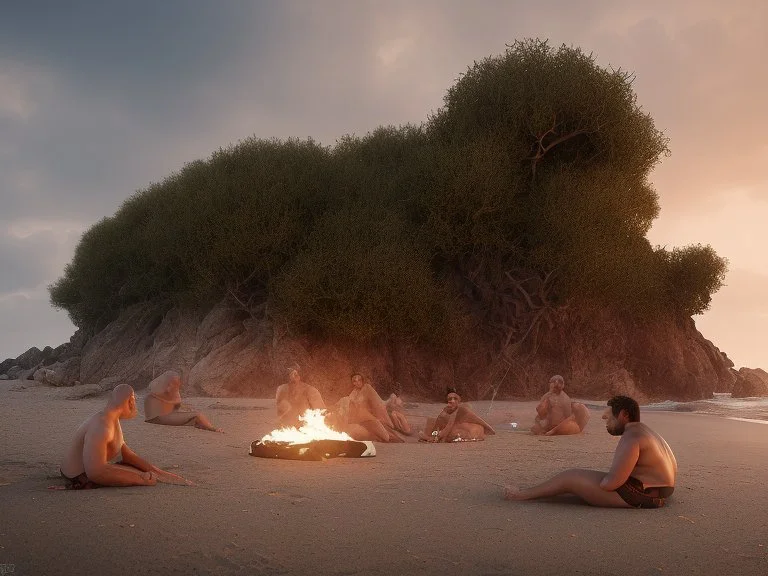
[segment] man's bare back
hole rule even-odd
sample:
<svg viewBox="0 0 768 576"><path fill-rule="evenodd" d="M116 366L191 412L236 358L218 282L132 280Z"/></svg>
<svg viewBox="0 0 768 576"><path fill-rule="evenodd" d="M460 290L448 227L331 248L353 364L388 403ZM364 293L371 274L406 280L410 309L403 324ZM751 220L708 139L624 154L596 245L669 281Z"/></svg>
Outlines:
<svg viewBox="0 0 768 576"><path fill-rule="evenodd" d="M632 455L637 450L638 454L636 462L630 473L631 476L641 481L645 487L674 487L677 471L677 463L670 447L662 437L642 422L630 422L626 426L616 450L615 460L620 460Z"/></svg>

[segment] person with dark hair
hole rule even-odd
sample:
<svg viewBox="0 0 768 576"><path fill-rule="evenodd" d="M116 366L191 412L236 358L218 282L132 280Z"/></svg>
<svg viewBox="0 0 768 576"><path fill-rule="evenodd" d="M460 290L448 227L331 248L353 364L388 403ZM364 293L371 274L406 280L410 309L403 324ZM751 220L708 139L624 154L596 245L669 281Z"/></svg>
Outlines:
<svg viewBox="0 0 768 576"><path fill-rule="evenodd" d="M486 435L494 435L495 431L490 425L472 411L469 405L461 404L461 398L455 388L448 388L446 396L447 405L436 419L428 419L425 430L420 433L420 441L433 443L444 442L475 441L484 440Z"/></svg>
<svg viewBox="0 0 768 576"><path fill-rule="evenodd" d="M288 382L277 387L276 396L276 404L278 419L281 426L286 427L301 425L300 417L309 409L326 409L325 404L319 391L314 387L304 382L301 377L298 364L293 364L287 368Z"/></svg>
<svg viewBox="0 0 768 576"><path fill-rule="evenodd" d="M573 469L567 470L536 486L523 490L510 486L504 487L504 499L519 501L551 497L563 494L574 494L593 506L624 508L658 508L664 506L668 497L673 493L677 474L677 462L671 449L662 437L640 421L640 411L636 400L625 396L615 396L609 400L603 418L606 422L606 429L609 434L621 437L615 452L612 464L608 473L593 470Z"/></svg>
<svg viewBox="0 0 768 576"><path fill-rule="evenodd" d="M341 398L337 403L330 418L333 427L348 434L356 440L363 441L363 440L383 442L405 442L402 438L397 435L393 422L384 403L374 388L358 373L353 373L351 377L352 389L348 396Z"/></svg>

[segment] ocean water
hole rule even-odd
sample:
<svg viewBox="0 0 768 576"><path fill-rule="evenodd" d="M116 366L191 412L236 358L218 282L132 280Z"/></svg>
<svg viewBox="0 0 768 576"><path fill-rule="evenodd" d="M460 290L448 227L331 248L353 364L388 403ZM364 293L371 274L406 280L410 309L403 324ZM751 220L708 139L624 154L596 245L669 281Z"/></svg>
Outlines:
<svg viewBox="0 0 768 576"><path fill-rule="evenodd" d="M665 401L641 406L641 411L672 411L702 413L717 415L740 420L756 421L768 424L768 397L732 398L730 393L715 393L713 399L685 402Z"/></svg>

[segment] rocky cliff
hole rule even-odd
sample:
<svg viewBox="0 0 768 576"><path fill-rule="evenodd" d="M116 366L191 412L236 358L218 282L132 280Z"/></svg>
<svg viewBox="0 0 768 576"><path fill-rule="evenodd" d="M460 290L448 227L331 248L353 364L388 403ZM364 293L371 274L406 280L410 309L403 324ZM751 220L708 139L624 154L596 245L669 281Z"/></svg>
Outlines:
<svg viewBox="0 0 768 576"><path fill-rule="evenodd" d="M70 342L54 350L32 349L17 359L0 363L0 373L36 379L54 385L91 384L107 391L122 381L142 390L155 375L172 368L182 372L186 394L269 397L283 380L286 365L298 361L306 376L331 401L347 392L349 374L353 369L368 374L382 394L395 390L412 396L439 398L446 386L456 386L469 398L489 398L496 392L498 397L537 398L543 392L549 377L556 372L565 376L570 394L584 398L604 398L617 393L629 394L644 402L663 399L686 400L710 398L713 392L768 394L758 375L735 372L729 359L700 334L690 318L636 321L604 309L557 310L528 348L499 350L474 339L461 352L444 357L411 345L359 346L297 338L263 314L250 313L223 302L204 313L174 309L163 313L148 305L135 305L95 335L75 334Z"/></svg>

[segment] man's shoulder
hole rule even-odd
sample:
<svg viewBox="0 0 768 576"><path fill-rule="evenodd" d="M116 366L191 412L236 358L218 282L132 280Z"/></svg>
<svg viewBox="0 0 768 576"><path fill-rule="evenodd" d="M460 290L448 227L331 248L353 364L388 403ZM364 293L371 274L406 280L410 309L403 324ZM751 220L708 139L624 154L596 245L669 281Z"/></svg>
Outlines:
<svg viewBox="0 0 768 576"><path fill-rule="evenodd" d="M85 423L85 435L104 435L110 429L109 423L103 413L97 413L90 417ZM119 426L119 420L117 425Z"/></svg>
<svg viewBox="0 0 768 576"><path fill-rule="evenodd" d="M305 393L310 394L319 394L319 390L315 387L309 384L305 384L305 388L304 389Z"/></svg>
<svg viewBox="0 0 768 576"><path fill-rule="evenodd" d="M644 424L640 426L633 426L627 427L621 437L621 441L625 443L634 443L641 444L643 440L654 436L653 432Z"/></svg>

